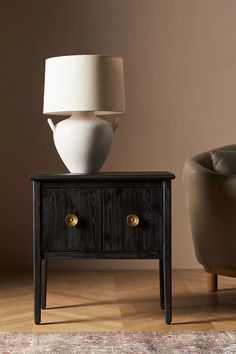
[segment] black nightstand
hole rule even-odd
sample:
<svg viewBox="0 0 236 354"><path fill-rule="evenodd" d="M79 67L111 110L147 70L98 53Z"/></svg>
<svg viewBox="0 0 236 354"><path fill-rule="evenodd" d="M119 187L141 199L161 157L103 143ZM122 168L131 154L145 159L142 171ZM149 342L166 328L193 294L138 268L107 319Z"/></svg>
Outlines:
<svg viewBox="0 0 236 354"><path fill-rule="evenodd" d="M47 259L76 259L159 259L160 289L160 307L165 310L165 320L167 324L171 324L172 314L171 263L171 180L176 177L168 172L115 172L111 173L81 174L39 174L31 176L34 186L34 317L36 325L41 323L41 311L46 305Z"/></svg>

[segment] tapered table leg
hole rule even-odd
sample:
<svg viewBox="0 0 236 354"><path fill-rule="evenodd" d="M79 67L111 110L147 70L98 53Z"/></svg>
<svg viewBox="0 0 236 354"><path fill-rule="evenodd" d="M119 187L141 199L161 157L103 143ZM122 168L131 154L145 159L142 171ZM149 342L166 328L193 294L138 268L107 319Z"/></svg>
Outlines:
<svg viewBox="0 0 236 354"><path fill-rule="evenodd" d="M163 205L163 223L164 227L163 244L163 265L164 273L163 271L164 277L164 295L165 317L166 324L170 324L172 320L172 286L171 251L171 184L168 180L168 182L164 182L163 195L164 202Z"/></svg>
<svg viewBox="0 0 236 354"><path fill-rule="evenodd" d="M34 320L35 324L40 324L41 318L41 263L40 259L35 259L34 262Z"/></svg>
<svg viewBox="0 0 236 354"><path fill-rule="evenodd" d="M33 221L33 269L34 291L34 320L35 324L40 324L41 318L41 266L42 268L41 259L41 215L41 209L40 192L41 194L40 185L38 182L34 182L34 204L33 202L34 207L33 211L34 215Z"/></svg>
<svg viewBox="0 0 236 354"><path fill-rule="evenodd" d="M163 309L164 309L164 283L163 266L163 259L159 259L159 280L160 296L160 308Z"/></svg>
<svg viewBox="0 0 236 354"><path fill-rule="evenodd" d="M164 255L164 300L165 316L165 320L167 324L170 324L172 320L172 277L171 264L170 253L169 255L168 252L165 254Z"/></svg>
<svg viewBox="0 0 236 354"><path fill-rule="evenodd" d="M41 308L44 309L46 308L46 302L47 284L47 261L46 259L42 259L41 264L42 268L41 272L42 274L41 279L42 283L41 298Z"/></svg>

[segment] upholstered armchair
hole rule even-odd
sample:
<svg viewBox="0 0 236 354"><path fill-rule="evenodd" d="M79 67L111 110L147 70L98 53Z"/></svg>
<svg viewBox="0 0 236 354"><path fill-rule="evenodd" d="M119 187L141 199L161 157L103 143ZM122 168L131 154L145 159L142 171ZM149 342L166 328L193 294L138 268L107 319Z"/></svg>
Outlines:
<svg viewBox="0 0 236 354"><path fill-rule="evenodd" d="M217 291L217 275L231 276L236 277L236 175L217 172L214 169L210 150L195 156L185 162L183 173L186 190L188 207L190 215L192 234L196 256L199 263L202 264L205 270L208 274L208 287L209 291ZM236 151L236 145L230 145L212 150L228 151Z"/></svg>

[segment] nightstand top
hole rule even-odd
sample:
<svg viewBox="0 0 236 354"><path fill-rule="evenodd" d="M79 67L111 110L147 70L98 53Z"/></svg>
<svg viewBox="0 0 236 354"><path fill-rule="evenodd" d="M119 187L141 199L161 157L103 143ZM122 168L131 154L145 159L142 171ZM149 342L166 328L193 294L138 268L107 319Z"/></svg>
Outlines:
<svg viewBox="0 0 236 354"><path fill-rule="evenodd" d="M134 171L134 172L131 171L127 172L102 172L85 174L63 173L38 173L30 176L30 179L34 181L68 181L91 180L170 180L175 178L175 175L169 172L165 171Z"/></svg>

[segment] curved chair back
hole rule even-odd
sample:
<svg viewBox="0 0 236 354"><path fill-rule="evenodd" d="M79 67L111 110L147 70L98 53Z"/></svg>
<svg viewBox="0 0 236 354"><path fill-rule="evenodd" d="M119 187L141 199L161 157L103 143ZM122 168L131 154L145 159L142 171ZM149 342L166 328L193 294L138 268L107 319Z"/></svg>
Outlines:
<svg viewBox="0 0 236 354"><path fill-rule="evenodd" d="M185 162L183 172L184 182L186 189L188 209L189 209L192 233L196 257L200 263L206 268L216 267L236 269L236 175L225 175L214 171L210 151L208 151L197 155ZM214 150L223 150L236 151L236 145L229 145Z"/></svg>

